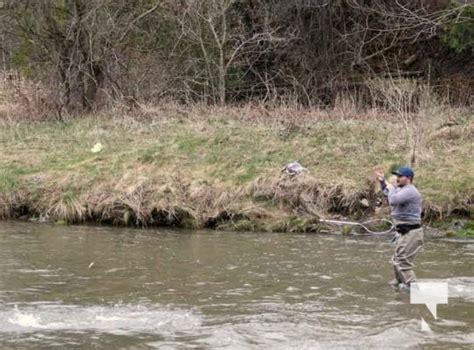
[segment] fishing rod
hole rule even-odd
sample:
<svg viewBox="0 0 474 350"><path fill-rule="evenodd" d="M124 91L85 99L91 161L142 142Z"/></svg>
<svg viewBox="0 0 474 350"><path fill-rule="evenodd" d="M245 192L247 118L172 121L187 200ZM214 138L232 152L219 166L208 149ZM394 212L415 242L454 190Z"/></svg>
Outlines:
<svg viewBox="0 0 474 350"><path fill-rule="evenodd" d="M363 228L367 233L375 235L384 235L392 232L395 227L395 225L392 221L385 219L374 219L363 222L362 223L358 222L351 221L337 220L329 220L322 219L318 220L322 223L324 223L338 225L346 225L357 226ZM383 231L374 231L368 228L366 225L370 224L375 222L379 222L383 223L384 222L390 224L390 229Z"/></svg>

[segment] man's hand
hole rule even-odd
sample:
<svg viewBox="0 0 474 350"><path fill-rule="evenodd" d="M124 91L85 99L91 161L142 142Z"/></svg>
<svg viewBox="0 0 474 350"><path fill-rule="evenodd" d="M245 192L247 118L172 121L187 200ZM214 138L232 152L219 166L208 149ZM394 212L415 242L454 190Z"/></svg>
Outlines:
<svg viewBox="0 0 474 350"><path fill-rule="evenodd" d="M378 169L374 169L374 171L373 173L375 178L380 182L385 182L385 179L383 170Z"/></svg>
<svg viewBox="0 0 474 350"><path fill-rule="evenodd" d="M390 191L393 187L393 185L388 183L387 182L385 179L384 172L382 169L377 167L373 169L373 173L376 180L379 181L381 188L384 193L387 189L387 187Z"/></svg>

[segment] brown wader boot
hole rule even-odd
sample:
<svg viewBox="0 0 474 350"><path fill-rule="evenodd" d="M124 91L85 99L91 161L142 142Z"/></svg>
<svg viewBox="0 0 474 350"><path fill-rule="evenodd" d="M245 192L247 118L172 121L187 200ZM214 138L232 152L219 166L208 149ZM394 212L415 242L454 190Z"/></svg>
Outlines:
<svg viewBox="0 0 474 350"><path fill-rule="evenodd" d="M395 250L391 260L392 265L394 266L395 274L395 279L408 286L417 279L413 269L415 267L414 262L416 255L423 246L423 228L419 228L410 231L404 235L398 234Z"/></svg>

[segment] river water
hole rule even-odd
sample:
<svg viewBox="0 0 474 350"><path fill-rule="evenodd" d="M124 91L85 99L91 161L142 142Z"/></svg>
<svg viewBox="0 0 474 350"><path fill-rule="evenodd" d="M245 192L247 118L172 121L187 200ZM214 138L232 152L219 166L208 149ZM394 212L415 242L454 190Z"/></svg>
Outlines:
<svg viewBox="0 0 474 350"><path fill-rule="evenodd" d="M393 247L387 237L349 237L314 235L199 232L124 229L97 227L65 227L40 224L0 222L0 348L105 348L115 349L236 348L298 349L397 348L474 348L474 244L428 240L418 258L417 277L441 280L449 283L449 301L447 305L438 305L438 319L434 318L424 305L411 305L409 292L392 289L387 283L393 276L388 261ZM432 331L421 331L422 316Z"/></svg>

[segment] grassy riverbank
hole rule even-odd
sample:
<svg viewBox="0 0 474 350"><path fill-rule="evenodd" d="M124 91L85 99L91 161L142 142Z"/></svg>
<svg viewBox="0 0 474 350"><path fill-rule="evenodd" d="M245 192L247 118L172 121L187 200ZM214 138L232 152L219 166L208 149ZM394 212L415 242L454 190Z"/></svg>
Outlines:
<svg viewBox="0 0 474 350"><path fill-rule="evenodd" d="M410 144L410 133L397 117L369 115L345 118L341 113L282 111L269 112L246 109L183 110L172 108L147 111L135 118L112 115L75 119L62 123L58 122L16 123L4 121L0 127L0 214L2 218L34 217L69 223L91 222L121 225L203 227L243 230L298 231L319 231L317 215L372 216L380 198L375 185L370 179L373 166L381 166L388 170L409 161L413 156ZM473 137L474 125L470 113L460 112L456 115L442 116L428 121L416 120L418 136L415 158L416 182L425 197L425 215L428 220L459 216L472 218L474 191ZM305 175L290 178L280 173L281 166L298 159L307 169ZM103 150L97 154L90 151L97 142L103 144Z"/></svg>

